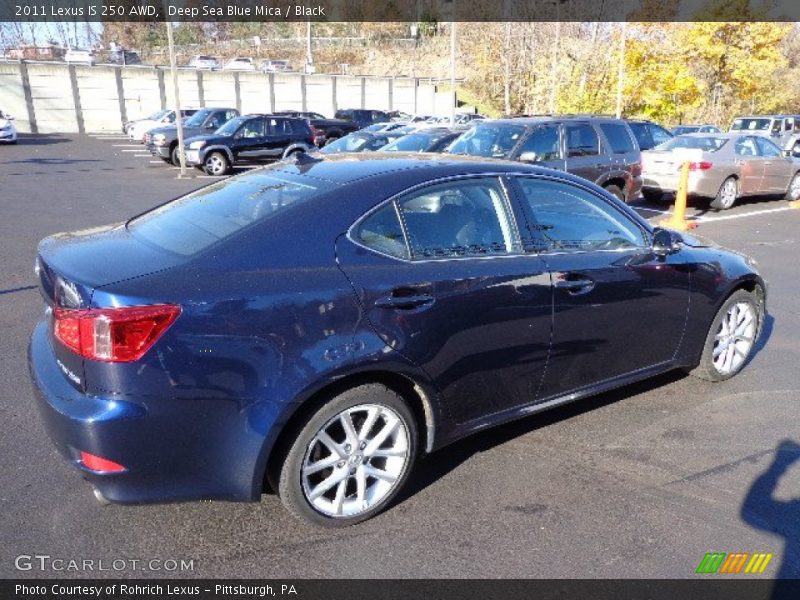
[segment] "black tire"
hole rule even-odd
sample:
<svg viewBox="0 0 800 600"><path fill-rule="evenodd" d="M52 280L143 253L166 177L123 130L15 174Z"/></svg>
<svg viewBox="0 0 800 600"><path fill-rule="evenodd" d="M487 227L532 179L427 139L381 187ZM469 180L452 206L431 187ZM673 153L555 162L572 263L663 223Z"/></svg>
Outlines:
<svg viewBox="0 0 800 600"><path fill-rule="evenodd" d="M703 350L699 364L693 369L689 371L690 374L701 379L714 382L722 381L730 378L737 374L749 362L762 330L765 312L764 311L763 294L758 287L755 293L740 289L731 294L721 306L710 326L705 340ZM727 373L720 372L714 364L713 355L716 343L716 337L722 323L731 307L742 302L747 303L753 308L756 320L754 338L746 356L739 366Z"/></svg>
<svg viewBox="0 0 800 600"><path fill-rule="evenodd" d="M625 203L625 197L623 192L621 188L614 184L610 184L605 186L604 185L604 189L621 201Z"/></svg>
<svg viewBox="0 0 800 600"><path fill-rule="evenodd" d="M725 179L721 185L717 194L710 204L710 208L717 210L726 210L732 207L735 203L739 196L739 189L738 180L732 176ZM729 186L734 186L732 196L729 190Z"/></svg>
<svg viewBox="0 0 800 600"><path fill-rule="evenodd" d="M790 181L785 197L786 200L795 201L800 199L800 172L796 172Z"/></svg>
<svg viewBox="0 0 800 600"><path fill-rule="evenodd" d="M654 203L662 203L664 199L664 195L663 191L659 190L644 188L642 191L642 195L646 201Z"/></svg>
<svg viewBox="0 0 800 600"><path fill-rule="evenodd" d="M180 166L180 159L178 151L179 147L177 143L170 149L170 157L168 161L170 163L174 166Z"/></svg>
<svg viewBox="0 0 800 600"><path fill-rule="evenodd" d="M227 157L223 152L214 151L205 156L203 163L203 169L207 175L216 176L221 176L227 174L230 170L230 163Z"/></svg>
<svg viewBox="0 0 800 600"><path fill-rule="evenodd" d="M417 456L418 440L417 424L404 398L381 384L366 384L346 391L332 398L311 415L289 446L280 469L277 492L286 508L298 519L325 527L346 527L371 518L386 508L404 485L412 469ZM402 472L395 480L387 493L369 509L351 516L329 516L312 506L305 493L302 475L307 453L318 432L329 425L343 411L365 404L388 408L400 419L407 435L407 458L402 468ZM349 488L354 469L346 479L345 494ZM327 476L328 471L323 471L321 477ZM354 423L355 430L359 432L359 426ZM363 461L365 465L370 464L370 460ZM335 441L344 445L345 441ZM375 480L372 485L376 485L379 480ZM346 471L351 468L345 464ZM330 468L331 475L335 467Z"/></svg>

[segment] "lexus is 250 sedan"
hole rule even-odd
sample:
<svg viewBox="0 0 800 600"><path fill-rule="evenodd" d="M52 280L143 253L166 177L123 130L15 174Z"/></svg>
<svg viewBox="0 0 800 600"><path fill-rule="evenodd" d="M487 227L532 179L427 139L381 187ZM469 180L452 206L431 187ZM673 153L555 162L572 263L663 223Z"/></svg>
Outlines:
<svg viewBox="0 0 800 600"><path fill-rule="evenodd" d="M752 354L765 319L765 284L748 258L664 229L655 229L603 189L567 173L518 163L443 155L372 153L315 157L305 155L227 179L163 205L123 223L48 237L39 246L36 268L45 305L30 342L29 363L40 410L55 445L95 488L98 499L123 503L205 498L258 501L265 486L271 486L293 514L318 524L340 526L362 521L385 508L409 478L416 459L474 432L673 369L685 369L714 382L739 373Z"/></svg>

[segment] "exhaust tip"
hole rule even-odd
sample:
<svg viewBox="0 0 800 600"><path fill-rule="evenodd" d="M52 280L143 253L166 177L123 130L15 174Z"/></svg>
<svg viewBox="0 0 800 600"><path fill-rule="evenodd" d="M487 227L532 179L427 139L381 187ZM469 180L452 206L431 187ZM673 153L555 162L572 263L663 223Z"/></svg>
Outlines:
<svg viewBox="0 0 800 600"><path fill-rule="evenodd" d="M93 490L93 494L98 503L103 506L111 504L111 501L106 498L103 494L98 488L94 487Z"/></svg>

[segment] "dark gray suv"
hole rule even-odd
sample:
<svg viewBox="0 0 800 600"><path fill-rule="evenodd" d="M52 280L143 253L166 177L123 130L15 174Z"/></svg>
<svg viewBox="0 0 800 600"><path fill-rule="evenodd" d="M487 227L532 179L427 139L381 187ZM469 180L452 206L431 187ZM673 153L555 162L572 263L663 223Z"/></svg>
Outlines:
<svg viewBox="0 0 800 600"><path fill-rule="evenodd" d="M601 186L619 199L630 202L639 198L642 186L640 146L635 135L626 121L610 117L588 116L543 116L489 120L478 124L455 140L447 151L451 153L506 159L538 164L575 174Z"/></svg>
<svg viewBox="0 0 800 600"><path fill-rule="evenodd" d="M202 108L183 122L183 131L184 139L214 132L231 119L239 115L239 111L233 108L219 107ZM166 162L179 166L177 126L173 124L153 129L146 133L144 141L147 149L155 156L160 157Z"/></svg>

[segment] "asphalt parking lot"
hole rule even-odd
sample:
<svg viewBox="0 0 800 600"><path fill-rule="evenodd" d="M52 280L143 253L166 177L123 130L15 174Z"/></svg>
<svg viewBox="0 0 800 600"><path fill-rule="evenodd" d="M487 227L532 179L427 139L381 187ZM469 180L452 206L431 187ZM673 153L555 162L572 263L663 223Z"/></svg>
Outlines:
<svg viewBox="0 0 800 600"><path fill-rule="evenodd" d="M478 435L436 453L420 464L409 489L395 506L377 518L347 530L320 530L293 520L274 495L264 495L260 504L202 502L131 507L98 505L85 482L54 452L35 411L27 375L26 344L42 305L32 272L37 241L48 234L118 221L211 181L207 178L176 179L176 171L119 136L61 136L23 137L17 146L0 147L0 417L3 421L0 453L0 577L117 575L160 576L166 573L129 569L105 573L17 571L15 556L41 554L67 559L193 560L193 570L179 575L209 577L483 577L690 578L706 552L771 552L775 555L764 576L800 575L800 456L796 448L778 449L783 439L800 443L800 280L798 266L800 211L777 199L750 200L721 215L695 205L688 212L701 223L697 233L756 258L769 285L769 318L758 354L743 372L728 383L712 384L676 373L548 412ZM774 464L787 471L772 487L756 479ZM748 492L760 508L757 515L741 513ZM649 219L661 218L661 206L637 206Z"/></svg>

